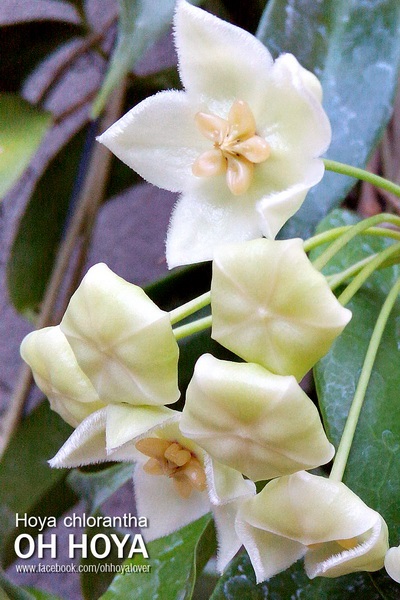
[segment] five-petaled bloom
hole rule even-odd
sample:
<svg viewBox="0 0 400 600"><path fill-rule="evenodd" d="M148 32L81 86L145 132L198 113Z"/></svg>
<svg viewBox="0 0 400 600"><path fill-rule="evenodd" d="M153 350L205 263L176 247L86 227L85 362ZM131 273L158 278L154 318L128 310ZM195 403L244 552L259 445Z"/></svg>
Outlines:
<svg viewBox="0 0 400 600"><path fill-rule="evenodd" d="M280 241L261 239L243 243L227 245L218 249L215 254L211 291L212 321L212 338L245 360L260 364L272 372L282 375L293 375L299 380L327 353L332 343L351 319L351 312L340 304L330 289L325 277L315 269L304 251L302 239L293 239Z"/></svg>
<svg viewBox="0 0 400 600"><path fill-rule="evenodd" d="M106 265L99 263L88 271L71 300L59 326L49 327L28 334L21 344L21 355L32 369L36 383L47 396L53 409L60 414L65 421L75 427L88 415L109 404L162 405L174 403L179 397L177 366L179 351L168 314L157 307L140 287L127 282L110 270Z"/></svg>
<svg viewBox="0 0 400 600"><path fill-rule="evenodd" d="M386 523L378 513L369 507L343 483L302 472L298 473L273 480L256 496L244 501L239 511L236 525L237 533L247 550L256 574L257 582L261 582L284 570L303 556L307 576L313 578L318 576L335 577L359 571L376 571L383 567L385 554L388 548L388 531Z"/></svg>
<svg viewBox="0 0 400 600"><path fill-rule="evenodd" d="M171 220L166 246L167 260L170 267L211 259L216 246L228 242L243 241L263 236L273 238L288 219L299 209L309 189L320 181L324 172L323 161L318 158L329 146L331 134L329 122L321 104L322 94L320 83L314 75L302 67L291 54L283 54L274 62L266 47L250 34L184 1L179 0L175 17L175 37L179 61L179 71L184 91L165 91L143 100L98 138L118 157L150 182L168 190L181 193Z"/></svg>
<svg viewBox="0 0 400 600"><path fill-rule="evenodd" d="M273 374L257 364L237 363L219 360L210 355L203 355L196 364L193 377L188 387L180 427L183 434L196 442L219 461L237 470L254 481L265 480L322 465L330 461L334 454L334 448L327 439L316 407L300 387L293 376L281 376Z"/></svg>

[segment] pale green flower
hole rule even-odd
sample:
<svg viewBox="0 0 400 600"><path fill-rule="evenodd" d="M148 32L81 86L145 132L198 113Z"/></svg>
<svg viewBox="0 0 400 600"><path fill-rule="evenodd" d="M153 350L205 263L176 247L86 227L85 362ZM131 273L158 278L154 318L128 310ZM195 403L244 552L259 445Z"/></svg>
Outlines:
<svg viewBox="0 0 400 600"><path fill-rule="evenodd" d="M386 523L378 513L369 507L343 483L310 474L305 471L273 480L256 496L244 501L239 511L236 526L237 532L248 553L256 574L257 582L261 582L284 570L303 556L306 573L311 578L320 576L335 577L359 571L376 571L383 567L385 554L388 548L388 532Z"/></svg>
<svg viewBox="0 0 400 600"><path fill-rule="evenodd" d="M172 329L168 313L160 310L140 288L123 280L103 264L97 264L89 270L71 300L60 325L32 332L21 343L21 356L31 367L37 384L48 397L52 406L68 423L75 426L90 413L110 403L124 403L140 405L161 405L173 403L180 397L177 382L177 367L179 351Z"/></svg>
<svg viewBox="0 0 400 600"><path fill-rule="evenodd" d="M293 376L274 375L259 365L218 360L210 355L203 355L197 362L193 377L188 387L180 427L183 434L196 442L219 461L239 471L254 481L269 479L304 469L310 469L329 462L334 454L334 448L327 439L316 407L299 386Z"/></svg>
<svg viewBox="0 0 400 600"><path fill-rule="evenodd" d="M151 183L168 190L181 193L172 216L166 244L167 261L170 267L211 259L215 248L220 244L265 236L273 238L283 225L300 207L309 189L320 181L324 172L323 161L318 158L329 146L331 135L329 122L321 104L322 87L314 75L302 67L292 55L284 54L274 62L266 47L250 34L184 1L178 0L174 31L179 63L179 71L184 91L167 91L148 98L136 106L100 136L99 140L123 161Z"/></svg>
<svg viewBox="0 0 400 600"><path fill-rule="evenodd" d="M215 252L211 291L212 323L212 338L248 362L258 363L274 373L282 375L294 375L299 381L315 363L327 353L332 343L351 319L351 312L340 304L330 289L324 276L312 266L303 248L303 242L300 238L280 241L262 239L221 247Z"/></svg>

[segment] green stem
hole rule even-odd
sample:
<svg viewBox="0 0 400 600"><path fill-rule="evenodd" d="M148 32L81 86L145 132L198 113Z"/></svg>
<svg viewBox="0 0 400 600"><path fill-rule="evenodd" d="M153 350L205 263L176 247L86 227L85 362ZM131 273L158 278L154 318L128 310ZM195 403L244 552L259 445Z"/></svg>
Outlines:
<svg viewBox="0 0 400 600"><path fill-rule="evenodd" d="M342 436L332 469L330 476L334 481L341 481L343 477L358 421L360 413L365 397L378 349L380 345L383 333L392 309L400 292L400 277L389 293L383 305L372 334L354 397L350 409Z"/></svg>
<svg viewBox="0 0 400 600"><path fill-rule="evenodd" d="M356 275L370 262L377 256L377 254L373 254L355 263L349 267L338 273L336 273L326 277L328 284L332 291L338 287L342 284L348 279Z"/></svg>
<svg viewBox="0 0 400 600"><path fill-rule="evenodd" d="M350 226L343 226L331 229L316 235L304 241L304 249L307 253L319 246L335 240L338 238L344 233L351 230L353 226L349 225ZM381 237L386 237L398 240L400 241L400 231L379 227L369 227L368 229L360 233L365 235L369 235Z"/></svg>
<svg viewBox="0 0 400 600"><path fill-rule="evenodd" d="M201 309L211 303L211 291L209 291L196 298L170 311L170 317L172 325L180 321Z"/></svg>
<svg viewBox="0 0 400 600"><path fill-rule="evenodd" d="M356 236L374 225L385 222L394 224L400 227L400 217L386 213L382 213L359 222L343 234L322 253L313 263L314 267L320 271L344 246Z"/></svg>
<svg viewBox="0 0 400 600"><path fill-rule="evenodd" d="M212 321L212 315L193 321L189 323L173 329L173 332L177 341L183 338L211 327Z"/></svg>
<svg viewBox="0 0 400 600"><path fill-rule="evenodd" d="M348 303L374 271L379 267L392 255L400 252L400 242L387 248L378 254L371 260L368 263L351 282L338 298L339 302L344 306Z"/></svg>
<svg viewBox="0 0 400 600"><path fill-rule="evenodd" d="M356 178L367 182L377 187L385 190L400 198L400 186L384 178L360 168L355 167L335 161L324 159L323 160L326 170Z"/></svg>

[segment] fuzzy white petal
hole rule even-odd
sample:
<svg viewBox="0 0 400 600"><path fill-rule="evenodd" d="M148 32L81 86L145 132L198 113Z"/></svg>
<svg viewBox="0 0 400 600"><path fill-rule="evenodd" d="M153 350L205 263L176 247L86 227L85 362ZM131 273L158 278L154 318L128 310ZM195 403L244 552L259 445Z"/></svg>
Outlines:
<svg viewBox="0 0 400 600"><path fill-rule="evenodd" d="M257 527L252 526L243 516L246 512L246 501L241 506L236 523L236 530L238 537L245 547L251 561L256 577L257 583L263 582L280 572L286 569L305 555L307 548L299 542L283 537Z"/></svg>
<svg viewBox="0 0 400 600"><path fill-rule="evenodd" d="M238 510L242 503L243 498L223 505L212 505L212 510L217 531L218 548L217 551L217 568L219 572L222 572L241 547L242 543L237 534L235 528L235 522Z"/></svg>
<svg viewBox="0 0 400 600"><path fill-rule="evenodd" d="M166 257L169 268L185 264L212 259L217 239L221 243L230 243L236 241L244 241L261 236L261 228L259 216L255 210L253 201L227 198L230 193L223 178L217 178L210 180L204 180L196 184L196 189L190 194L185 194L179 198L174 208L168 231L166 243Z"/></svg>
<svg viewBox="0 0 400 600"><path fill-rule="evenodd" d="M213 505L223 505L236 500L245 498L254 495L255 491L255 486L253 482L244 479L240 472L225 465L210 457L212 456L205 454L205 470L206 474L210 500Z"/></svg>
<svg viewBox="0 0 400 600"><path fill-rule="evenodd" d="M196 128L194 119L196 112L200 110L200 100L197 104L189 101L185 93L177 91L167 91L148 98L133 108L101 135L98 140L111 150L114 154L148 181L153 184L170 191L181 191L187 189L193 179L191 168L193 163L203 151L209 149L209 145Z"/></svg>
<svg viewBox="0 0 400 600"><path fill-rule="evenodd" d="M272 58L265 46L249 33L181 0L178 4L175 20L175 37L179 61L179 70L182 82L191 96L205 96L213 101L215 107L222 103L228 108L227 103L239 99L247 101L257 96L272 66Z"/></svg>
<svg viewBox="0 0 400 600"><path fill-rule="evenodd" d="M102 462L107 460L106 443L106 407L87 417L75 430L58 452L49 462L50 466L54 468L68 468L81 466L94 463Z"/></svg>
<svg viewBox="0 0 400 600"><path fill-rule="evenodd" d="M276 161L275 178L281 168L286 185L278 185L268 194L263 196L256 204L256 209L259 216L259 226L264 236L273 240L277 234L289 218L294 215L301 206L309 189L320 181L324 174L324 165L322 161L318 159L311 160L306 164L304 160L298 161L304 168L302 174L294 178L295 170L288 169L285 160L281 159ZM272 171L272 158L271 163L264 166L261 174L267 181L269 172ZM265 190L269 188L260 184L259 187ZM293 157L293 161L297 160Z"/></svg>
<svg viewBox="0 0 400 600"><path fill-rule="evenodd" d="M148 520L148 527L143 529L142 533L146 541L149 541L167 535L210 512L210 504L207 493L194 490L190 498L183 499L176 491L172 479L162 476L149 475L144 472L141 464L136 464L133 477L136 501L136 507L138 515L146 516Z"/></svg>

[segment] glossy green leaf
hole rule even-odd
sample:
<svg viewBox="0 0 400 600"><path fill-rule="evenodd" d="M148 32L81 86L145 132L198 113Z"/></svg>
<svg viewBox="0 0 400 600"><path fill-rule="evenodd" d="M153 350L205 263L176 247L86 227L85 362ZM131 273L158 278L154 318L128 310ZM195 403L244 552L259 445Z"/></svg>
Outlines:
<svg viewBox="0 0 400 600"><path fill-rule="evenodd" d="M89 472L81 471L77 469L70 472L67 479L68 483L77 495L88 503L88 512L93 513L110 497L123 485L132 478L133 468L133 464L120 463L106 468L96 472Z"/></svg>
<svg viewBox="0 0 400 600"><path fill-rule="evenodd" d="M89 551L86 559L81 559L80 564L84 566L84 570L80 573L81 588L84 600L91 600L99 598L106 591L113 579L116 571L109 568L103 570L100 566L105 564L105 558L98 558ZM117 535L121 542L124 536L118 533L115 529L101 526L97 527L91 527L86 529L88 547L91 543L95 535L101 534L105 535L111 540L111 534ZM124 557L118 558L118 548L114 542L111 542L111 550L106 559L107 567L112 565L115 567L122 564ZM100 540L101 541L96 543L97 552L102 553L105 547L104 542ZM129 552L130 546L129 542L124 546L125 556Z"/></svg>
<svg viewBox="0 0 400 600"><path fill-rule="evenodd" d="M51 125L52 121L52 115L32 105L18 95L1 93L0 100L0 200L16 182L23 173Z"/></svg>
<svg viewBox="0 0 400 600"><path fill-rule="evenodd" d="M16 528L16 513L23 517L24 513L37 516L59 515L71 505L76 498L69 490L64 481L66 474L65 470L51 469L46 462L58 451L72 430L57 414L50 410L48 403L44 402L27 417L23 420L4 455L0 465L0 543L3 565L9 565L16 557L12 547L16 535L27 532L35 536L39 531L26 529L21 522Z"/></svg>
<svg viewBox="0 0 400 600"><path fill-rule="evenodd" d="M23 588L26 591L31 595L32 599L37 600L62 600L62 598L58 596L56 596L46 591L28 586L27 586Z"/></svg>
<svg viewBox="0 0 400 600"><path fill-rule="evenodd" d="M85 139L85 132L82 130L72 138L69 142L53 159L38 182L31 198L19 224L14 240L8 265L8 284L10 297L16 309L20 312L29 316L36 311L43 297L47 282L51 273L59 243L61 239L77 174Z"/></svg>
<svg viewBox="0 0 400 600"><path fill-rule="evenodd" d="M382 571L375 573L358 573L331 579L319 577L313 580L307 578L301 561L284 572L257 586L255 582L254 572L247 554L242 554L232 562L230 566L220 580L210 600L328 600L398 600L399 586Z"/></svg>
<svg viewBox="0 0 400 600"><path fill-rule="evenodd" d="M387 522L391 536L390 545L400 545L400 463L399 459L400 443L400 416L399 393L400 386L399 347L400 300L398 300L389 318L374 366L343 481L370 506L380 512ZM400 274L400 265L376 272L348 305L353 314L352 320L333 345L329 353L316 365L315 376L320 405L328 436L337 448L341 436L373 329L386 296ZM337 272L369 254L379 251L392 242L369 236L359 236L342 251L327 266L325 273ZM336 211L321 223L320 230L356 222L358 218L348 212Z"/></svg>
<svg viewBox="0 0 400 600"><path fill-rule="evenodd" d="M197 573L201 571L216 548L215 534L211 516L207 515L174 533L147 544L147 548L149 555L148 559L142 558L130 559L124 563L127 569L142 565L149 568L149 572L124 573L116 576L107 592L100 598L104 600L123 600L134 597L143 600L153 600L157 598L172 600L189 600L192 596Z"/></svg>
<svg viewBox="0 0 400 600"><path fill-rule="evenodd" d="M314 71L321 81L324 92L324 106L331 121L333 133L332 143L326 157L363 168L389 119L397 83L400 60L400 3L396 0L321 0L271 0L268 4L260 24L257 34L275 56L282 52L292 52L304 67ZM327 172L321 183L310 191L302 208L289 222L283 231L283 237L310 236L316 225L331 209L339 204L354 183L352 179Z"/></svg>
<svg viewBox="0 0 400 600"><path fill-rule="evenodd" d="M156 3L152 0L119 0L120 8L120 13L117 43L112 57L104 83L93 105L92 116L97 117L103 109L110 93L129 71L133 69L136 63L144 54L170 26L176 2L172 0L166 0Z"/></svg>

